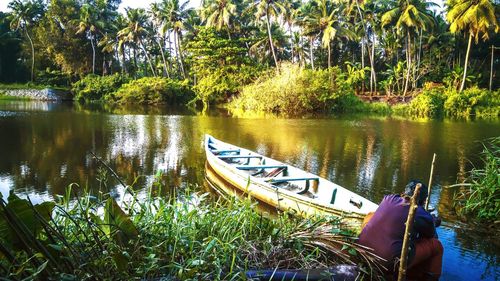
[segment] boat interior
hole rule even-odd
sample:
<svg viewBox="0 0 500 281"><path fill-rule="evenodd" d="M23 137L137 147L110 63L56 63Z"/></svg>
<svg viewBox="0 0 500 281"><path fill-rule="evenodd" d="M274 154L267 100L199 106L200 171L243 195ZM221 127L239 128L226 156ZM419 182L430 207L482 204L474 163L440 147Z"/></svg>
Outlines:
<svg viewBox="0 0 500 281"><path fill-rule="evenodd" d="M225 149L212 141L208 141L208 147L215 156L239 170L246 172L250 176L263 180L275 187L288 190L310 198L316 198L315 192L318 188L320 182L319 177L309 176L305 174L301 175L295 173L291 175L289 166L268 158L250 152L239 148L234 148ZM333 196L337 193L335 188ZM274 163L268 163L272 161Z"/></svg>

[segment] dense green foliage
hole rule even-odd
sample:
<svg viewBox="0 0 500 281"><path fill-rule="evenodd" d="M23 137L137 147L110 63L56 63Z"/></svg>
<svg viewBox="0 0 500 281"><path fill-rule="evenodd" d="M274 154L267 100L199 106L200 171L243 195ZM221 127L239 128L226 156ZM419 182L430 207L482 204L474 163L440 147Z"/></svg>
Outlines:
<svg viewBox="0 0 500 281"><path fill-rule="evenodd" d="M205 28L201 27L199 32L195 36L192 41L187 44L187 49L190 55L187 61L190 65L192 74L196 77L196 82L193 88L196 93L196 99L202 102L205 106L212 102L221 102L226 101L231 96L239 92L243 86L251 82L259 73L259 69L253 61L245 56L246 51L242 40L233 40L224 38L212 28Z"/></svg>
<svg viewBox="0 0 500 281"><path fill-rule="evenodd" d="M467 118L471 117L482 118L496 118L500 117L500 92L496 91L492 92L474 87L463 91L461 93L453 89L449 90L442 88L438 88L429 90L425 90L417 96L408 104L395 106L394 109L395 113L402 115L414 117L423 117L434 118L444 116L459 118Z"/></svg>
<svg viewBox="0 0 500 281"><path fill-rule="evenodd" d="M352 95L353 91L347 85L345 76L336 66L325 70L314 70L304 69L294 65L283 65L280 73L271 73L262 77L254 83L243 88L241 94L231 102L230 107L236 110L249 110L261 112L298 114L327 109L334 107L342 107L341 99Z"/></svg>
<svg viewBox="0 0 500 281"><path fill-rule="evenodd" d="M104 100L108 96L114 92L121 87L121 85L129 81L128 77L117 74L112 75L108 76L100 76L91 74L78 81L72 85L72 91L74 94L76 100L84 101L89 101Z"/></svg>
<svg viewBox="0 0 500 281"><path fill-rule="evenodd" d="M286 215L281 215L275 220L263 216L257 212L249 201L227 201L207 202L204 195L195 194L179 195L175 198L156 197L152 194L161 194L162 182L157 180L144 199L129 189L121 208L110 196L101 194L97 198L85 192L78 192L77 198L72 201L71 187L59 203L47 202L37 205L11 194L7 202L0 200L0 253L4 258L0 259L0 275L10 279L54 279L59 280L106 279L118 279L123 280L160 278L187 280L246 280L244 270L260 268L305 268L326 267L341 263L353 262L366 269L375 278L378 271L374 263L377 259L365 249L355 245L353 237L347 235L338 220L325 218L307 219L294 219Z"/></svg>
<svg viewBox="0 0 500 281"><path fill-rule="evenodd" d="M500 215L500 136L490 140L486 143L482 154L482 158L484 166L472 169L468 178L458 194L456 202L456 206L460 214L475 218L483 222L493 222L497 221Z"/></svg>
<svg viewBox="0 0 500 281"><path fill-rule="evenodd" d="M106 97L107 100L122 103L140 103L155 104L159 103L178 104L184 104L193 98L193 93L189 86L188 81L179 81L166 78L154 77L146 77L135 80L133 80L128 83L124 84L115 92Z"/></svg>
<svg viewBox="0 0 500 281"><path fill-rule="evenodd" d="M72 0L12 0L9 4L10 12L0 14L0 82L35 81L46 72L74 78L92 74L108 75L119 72L135 77L152 76L190 80L200 101L206 104L215 101L224 101L252 80L262 68L268 67L278 71L282 62L290 62L312 70L337 66L348 74L347 80L358 93L406 95L419 90L427 82L445 82L460 91L466 86L477 85L484 88L489 86L490 68L490 45L499 45L497 7L490 1L447 0L442 13L433 12L437 8L435 4L421 0L373 0L358 2L339 2L327 0L284 1L214 0L203 1L200 7L193 8L179 0L158 0L145 9L127 9L123 14L118 11L120 1ZM498 79L493 79L492 88L498 88Z"/></svg>
<svg viewBox="0 0 500 281"><path fill-rule="evenodd" d="M448 91L447 98L444 104L444 110L448 116L459 117L466 117L470 116L483 117L500 117L500 90L491 92L474 87L465 90L460 93L456 91Z"/></svg>

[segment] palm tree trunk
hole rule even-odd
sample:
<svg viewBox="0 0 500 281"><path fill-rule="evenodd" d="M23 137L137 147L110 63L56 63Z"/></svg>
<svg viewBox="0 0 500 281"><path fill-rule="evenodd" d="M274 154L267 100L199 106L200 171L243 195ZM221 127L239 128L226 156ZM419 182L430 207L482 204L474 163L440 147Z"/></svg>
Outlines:
<svg viewBox="0 0 500 281"><path fill-rule="evenodd" d="M179 31L173 31L175 32L177 52L179 59L181 69L183 77L184 78L186 78L186 75L183 63L182 51L181 50L180 44Z"/></svg>
<svg viewBox="0 0 500 281"><path fill-rule="evenodd" d="M126 47L122 47L122 50L120 50L122 58L122 70L125 74L129 74L128 73L126 65L126 61L125 50L124 48Z"/></svg>
<svg viewBox="0 0 500 281"><path fill-rule="evenodd" d="M407 32L407 48L406 52L407 58L407 71L405 85L403 93L403 100L407 93L409 84L411 69L411 36L409 30Z"/></svg>
<svg viewBox="0 0 500 281"><path fill-rule="evenodd" d="M328 68L332 67L331 66L331 42L329 42L328 45Z"/></svg>
<svg viewBox="0 0 500 281"><path fill-rule="evenodd" d="M465 59L464 70L462 81L459 92L462 92L464 88L467 74L468 59L469 59L470 50L472 39L472 33L469 33L469 37L467 50Z"/></svg>
<svg viewBox="0 0 500 281"><path fill-rule="evenodd" d="M25 28L25 32L30 42L31 48L32 57L31 72L31 82L33 82L34 78L34 58L35 60L34 53L34 47L33 42L28 32L27 28Z"/></svg>
<svg viewBox="0 0 500 281"><path fill-rule="evenodd" d="M277 69L279 68L277 59L274 48L271 31L270 23L270 19L268 14L266 12L266 19L268 35L270 44L270 48L274 59L275 65Z"/></svg>
<svg viewBox="0 0 500 281"><path fill-rule="evenodd" d="M313 38L311 35L310 40L310 46L309 50L310 54L310 59L312 70L314 70L314 64L313 49Z"/></svg>
<svg viewBox="0 0 500 281"><path fill-rule="evenodd" d="M170 77L169 72L168 72L166 60L164 55L164 51L162 46L159 41L154 40L157 42L158 46L160 49L161 57L162 57L164 73L163 76L165 76L166 75L169 79Z"/></svg>
<svg viewBox="0 0 500 281"><path fill-rule="evenodd" d="M371 76L373 79L373 90L376 94L377 90L377 80L375 67L374 63L375 45L375 34L373 31L372 36L372 49L370 62L371 66Z"/></svg>
<svg viewBox="0 0 500 281"><path fill-rule="evenodd" d="M142 39L139 39L139 42L142 49L145 55L148 62L153 75L154 76L156 77L157 76L153 66L152 63L152 62L147 52L143 43Z"/></svg>
<svg viewBox="0 0 500 281"><path fill-rule="evenodd" d="M137 55L136 46L135 46L131 49L133 49L133 53L134 65L134 77L137 78L138 65L137 60ZM130 57L130 54L129 55Z"/></svg>
<svg viewBox="0 0 500 281"><path fill-rule="evenodd" d="M95 47L93 39L93 35L91 34L89 35L92 49L92 55L93 53L92 60L92 73L95 74Z"/></svg>
<svg viewBox="0 0 500 281"><path fill-rule="evenodd" d="M291 28L291 24L288 24L288 30L290 35L291 43L291 62L294 63L294 58L295 60L294 56L295 58L294 49L295 45L293 39L293 34Z"/></svg>

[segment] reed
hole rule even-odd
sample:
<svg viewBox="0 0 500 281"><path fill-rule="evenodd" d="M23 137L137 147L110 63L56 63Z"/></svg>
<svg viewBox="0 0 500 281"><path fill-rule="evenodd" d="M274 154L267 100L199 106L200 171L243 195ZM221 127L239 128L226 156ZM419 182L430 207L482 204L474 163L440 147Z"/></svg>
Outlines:
<svg viewBox="0 0 500 281"><path fill-rule="evenodd" d="M298 219L282 213L277 219L268 218L257 212L250 200L207 200L208 195L190 192L178 193L167 198L154 195L163 193L163 186L157 181L145 193L135 193L132 188L127 188L127 194L119 204L106 193L90 194L88 189L71 184L64 196L60 196L57 201L34 205L29 200L21 199L12 193L7 200L2 199L0 205L0 275L15 280L28 278L49 279L149 279L161 277L184 280L245 280L245 271L249 269L270 268L282 269L293 268L321 268L343 263L359 265L367 278L376 278L380 275L379 259L364 248L355 244L352 236L344 230L338 219L328 218Z"/></svg>
<svg viewBox="0 0 500 281"><path fill-rule="evenodd" d="M469 218L474 218L482 222L488 223L497 221L500 214L500 137L490 139L484 144L484 148L482 154L483 167L472 169L465 183L458 185L462 187L457 194L455 202L459 214L463 215Z"/></svg>

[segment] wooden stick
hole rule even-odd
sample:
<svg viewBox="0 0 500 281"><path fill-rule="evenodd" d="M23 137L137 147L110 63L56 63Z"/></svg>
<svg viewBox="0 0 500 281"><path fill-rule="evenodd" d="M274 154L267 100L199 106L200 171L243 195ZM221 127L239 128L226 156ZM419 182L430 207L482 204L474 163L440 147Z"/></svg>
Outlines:
<svg viewBox="0 0 500 281"><path fill-rule="evenodd" d="M412 197L411 196L411 201L409 209L408 217L406 222L406 226L401 255L399 268L398 281L404 281L406 278L407 263L408 253L409 246L411 233L414 221L414 218L418 207L417 202L418 197L420 192L421 184L417 184Z"/></svg>
<svg viewBox="0 0 500 281"><path fill-rule="evenodd" d="M434 166L436 158L436 153L433 154L433 159L432 161L430 175L428 187L428 194L425 203L425 210L428 210L429 203L430 199L432 186L433 178Z"/></svg>

